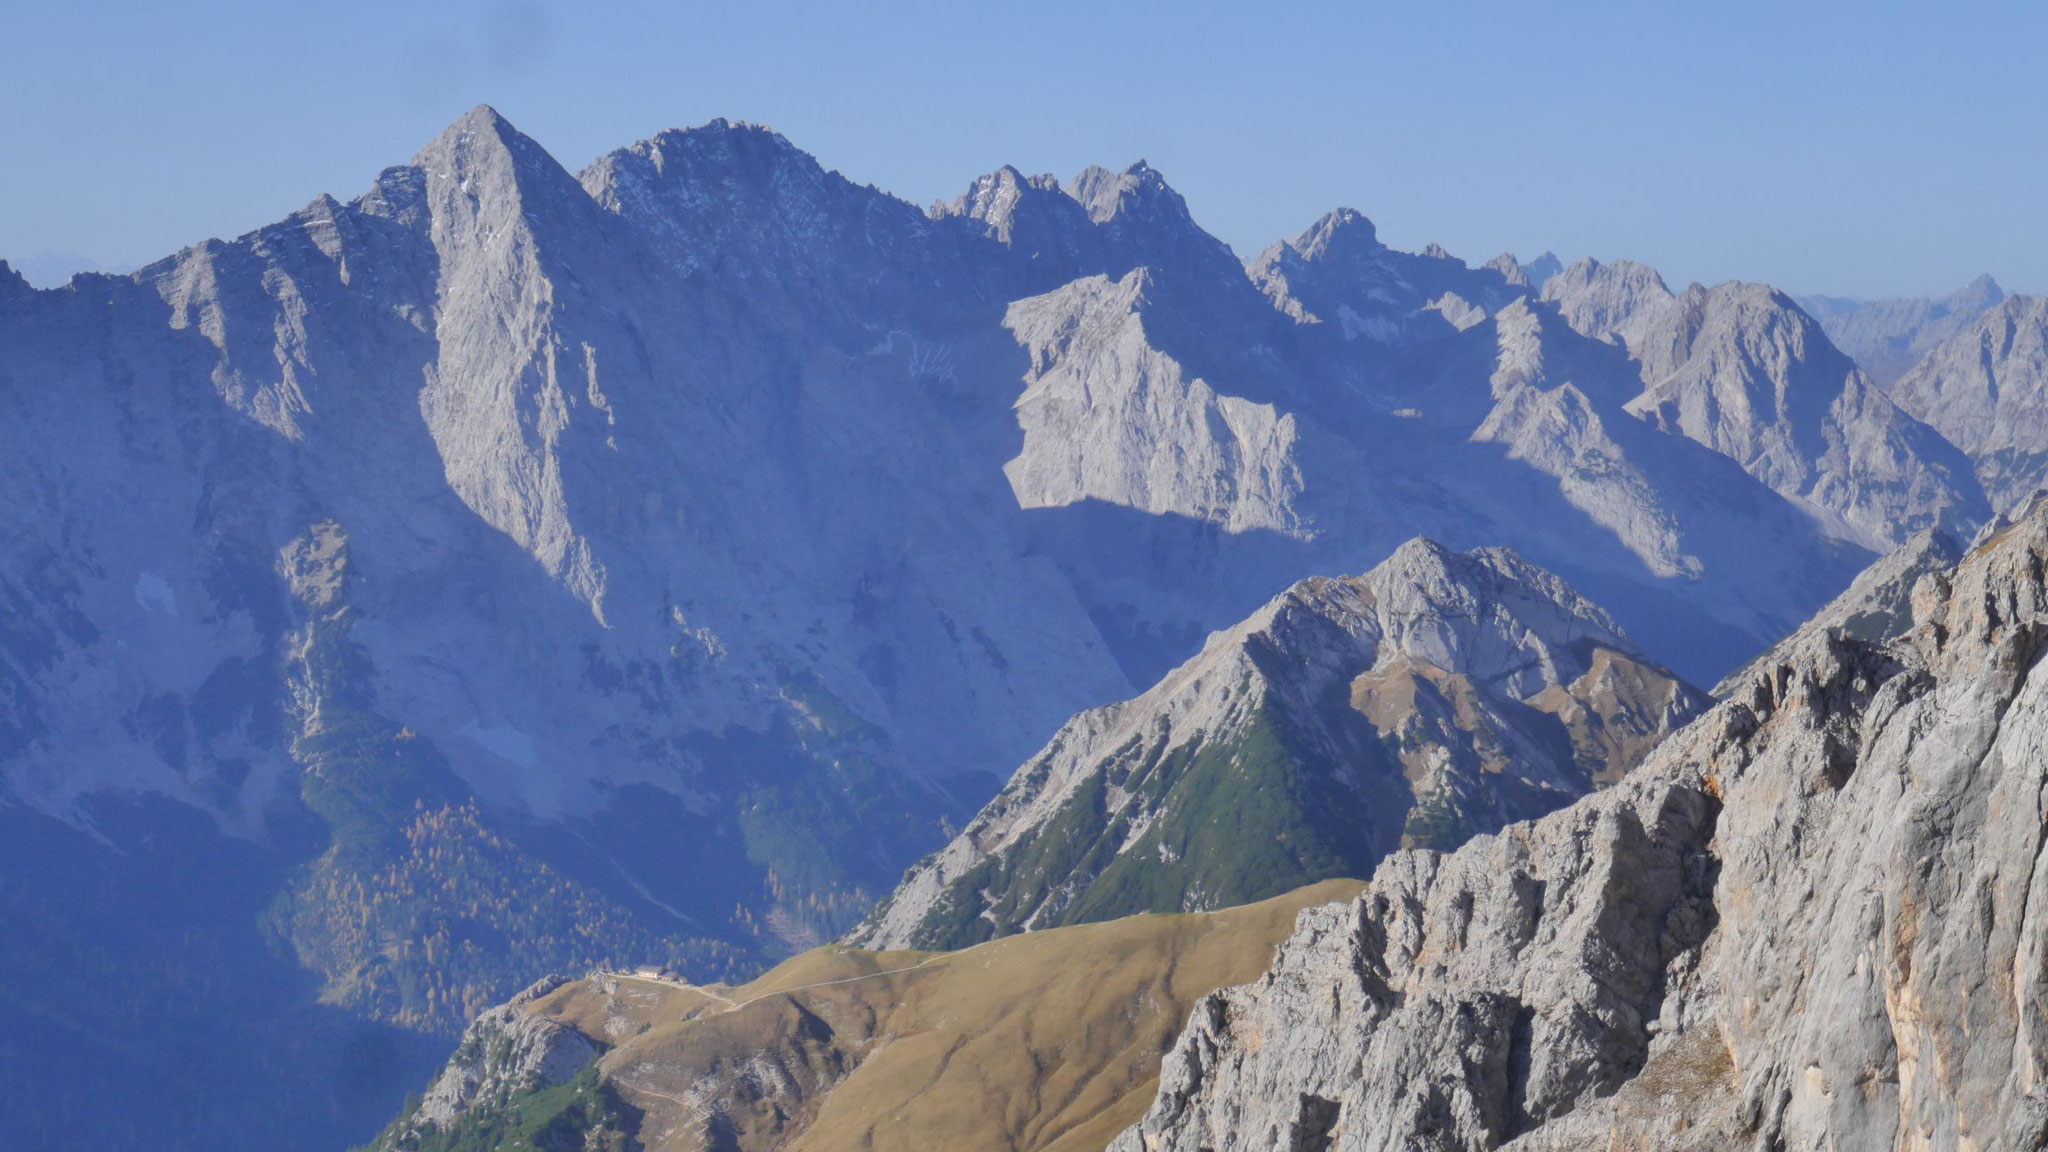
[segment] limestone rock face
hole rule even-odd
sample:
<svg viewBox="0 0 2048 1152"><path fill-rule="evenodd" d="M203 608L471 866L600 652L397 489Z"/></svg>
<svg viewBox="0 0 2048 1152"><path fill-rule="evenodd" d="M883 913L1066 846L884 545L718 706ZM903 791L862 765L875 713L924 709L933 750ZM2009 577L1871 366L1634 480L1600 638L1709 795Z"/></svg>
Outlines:
<svg viewBox="0 0 2048 1152"><path fill-rule="evenodd" d="M1750 672L1733 696L1662 745L1622 784L1548 817L1475 840L1455 853L1402 852L1386 860L1359 901L1306 912L1265 977L1202 1001L1167 1061L1153 1108L1112 1146L1120 1151L1262 1148L1377 1149L1842 1147L2035 1148L2048 1138L2048 872L2042 865L2048 698L2041 658L2048 640L2048 502L1990 531L1957 566L1915 578L1908 619L1865 635L1817 621Z"/></svg>
<svg viewBox="0 0 2048 1152"><path fill-rule="evenodd" d="M1019 455L1004 467L1020 505L1026 508L1061 507L1092 499L1153 514L1179 515L1239 532L1260 529L1299 536L1306 528L1293 506L1303 486L1296 419L1268 404L1220 393L1150 341L1142 319L1155 278L1140 269L1115 282L1096 276L1012 305L1005 322L1032 356L1032 366L1015 406L1025 438Z"/></svg>
<svg viewBox="0 0 2048 1152"><path fill-rule="evenodd" d="M1624 774L1658 740L1690 719L1705 699L1637 650L1608 615L1554 577L1502 549L1459 555L1417 539L1362 578L1303 581L1236 627L1211 637L1203 652L1138 699L1078 715L951 844L916 867L851 942L874 948L951 948L1018 931L1143 912L1193 911L1247 902L1333 875L1362 874L1397 845L1451 846L1510 821L1553 809Z"/></svg>
<svg viewBox="0 0 2048 1152"><path fill-rule="evenodd" d="M2003 510L2023 504L2048 481L2048 298L2013 296L1981 313L1968 327L1934 348L1890 388L1898 405L1931 425L1974 460L1978 474L1993 505Z"/></svg>

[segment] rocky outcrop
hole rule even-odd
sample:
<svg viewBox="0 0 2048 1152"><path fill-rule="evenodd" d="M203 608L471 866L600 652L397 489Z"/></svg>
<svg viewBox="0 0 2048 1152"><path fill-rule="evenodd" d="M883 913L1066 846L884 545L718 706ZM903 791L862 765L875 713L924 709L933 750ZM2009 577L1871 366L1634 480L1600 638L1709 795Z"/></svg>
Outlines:
<svg viewBox="0 0 2048 1152"><path fill-rule="evenodd" d="M1303 581L1209 644L1141 698L1077 716L950 845L917 866L851 940L867 948L959 947L1008 933L1145 912L1192 911L1243 903L1329 876L1362 874L1399 844L1450 848L1473 835L1559 806L1624 774L1654 743L1692 717L1704 698L1643 655L1604 612L1549 574L1500 549L1461 555L1417 539L1362 578Z"/></svg>
<svg viewBox="0 0 2048 1152"><path fill-rule="evenodd" d="M1964 546L1953 537L1930 529L1921 531L1864 570L1851 585L1814 615L1802 629L1761 653L1718 683L1712 692L1716 699L1727 699L1745 688L1753 671L1774 662L1782 662L1806 633L1818 630L1841 633L1855 639L1876 640L1898 635L1909 629L1913 618L1912 598L1923 577L1943 575L1964 556Z"/></svg>
<svg viewBox="0 0 2048 1152"><path fill-rule="evenodd" d="M576 1031L529 1010L528 1005L567 983L563 976L550 976L533 984L505 1004L486 1010L472 1021L457 1048L405 1124L385 1137L381 1146L401 1148L417 1137L413 1130L428 1127L449 1130L470 1113L500 1110L516 1098L567 1082L599 1057L602 1047Z"/></svg>
<svg viewBox="0 0 2048 1152"><path fill-rule="evenodd" d="M2048 298L2013 296L1977 316L1968 327L1934 348L1889 389L1899 406L1925 421L1970 456L1992 504L2003 510L2024 503L2048 481Z"/></svg>
<svg viewBox="0 0 2048 1152"><path fill-rule="evenodd" d="M1202 1001L1163 1069L1160 1093L1144 1119L1112 1145L1120 1152L1254 1148L1377 1149L1837 1147L2035 1149L2048 1135L2048 871L2042 864L2048 711L2041 659L2048 636L2048 502L2019 519L1989 532L1955 568L1918 577L1901 627L1861 634L1816 623L1751 672L1732 697L1663 745L1624 783L1550 817L1477 840L1451 855L1406 851L1387 860L1359 901L1306 913L1265 977Z"/></svg>

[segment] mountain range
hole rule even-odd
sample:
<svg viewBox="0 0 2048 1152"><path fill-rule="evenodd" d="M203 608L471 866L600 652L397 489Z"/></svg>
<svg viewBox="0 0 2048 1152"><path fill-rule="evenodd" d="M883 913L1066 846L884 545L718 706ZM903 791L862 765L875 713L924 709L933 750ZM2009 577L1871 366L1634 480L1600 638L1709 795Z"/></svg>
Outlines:
<svg viewBox="0 0 2048 1152"><path fill-rule="evenodd" d="M1213 659L1252 668L1287 724L1282 774L1320 780L1342 758L1372 819L1304 839L1293 880L1366 869L1406 840L1445 848L1603 784L1691 707L1681 681L1711 684L1789 633L1883 552L1926 531L1966 535L2031 489L2048 431L2024 415L2044 380L2039 302L2007 297L1952 331L1924 320L1925 359L1893 380L1851 358L1797 301L1759 285L1671 290L1643 265L1395 252L1360 213L1340 209L1246 263L1197 225L1186 202L1146 163L1059 180L1001 169L927 210L838 176L769 129L720 121L621 148L574 174L489 108L475 109L348 203L327 197L250 234L43 291L0 269L0 688L0 1004L35 1025L0 1043L1 1143L329 1148L374 1132L476 1016L544 972L636 960L732 980L857 927L921 856L947 847L1021 763L1101 781L1109 747L1033 756L1066 723L1091 733L1118 699L1166 762L1188 732L1237 757L1254 729L1220 730L1221 697L1153 687ZM1514 634L1542 671L1424 661L1364 623L1430 564L1534 602L1549 622ZM1319 679L1262 667L1243 645L1281 616L1331 631ZM1080 916L1073 876L1018 887L1004 931ZM1179 889L1104 900L1101 913L1216 905L1227 877L1182 871ZM132 1107L105 1108L95 1084L136 1084ZM1228 889L1231 900L1278 892L1279 874ZM1143 812L1170 853L1173 806ZM1343 684L1354 702L1283 698Z"/></svg>
<svg viewBox="0 0 2048 1152"><path fill-rule="evenodd" d="M746 987L690 986L663 975L552 978L478 1021L423 1103L386 1130L382 1151L431 1152L486 1133L556 1131L564 1140L625 1133L651 1149L856 1149L891 1144L1143 1152L1284 1148L1317 1150L1811 1147L2038 1148L2048 1141L2048 970L2043 868L2042 651L2048 636L2048 495L2015 519L1995 521L1967 548L1929 531L1884 558L1811 621L1727 682L1721 702L1663 741L1613 787L1446 851L1409 847L1385 856L1360 892L1337 880L1250 907L1037 929L942 953L818 949ZM1132 1055L1156 1035L1157 1017L1251 954L1272 957L1256 978L1196 994L1163 1058ZM1275 933L1275 913L1298 908L1291 935Z"/></svg>

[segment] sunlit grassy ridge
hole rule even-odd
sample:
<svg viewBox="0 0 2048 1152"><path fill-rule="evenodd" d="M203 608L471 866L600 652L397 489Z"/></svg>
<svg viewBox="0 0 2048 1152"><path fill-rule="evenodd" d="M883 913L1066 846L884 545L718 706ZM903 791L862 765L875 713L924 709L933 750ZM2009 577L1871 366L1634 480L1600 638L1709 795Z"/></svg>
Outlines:
<svg viewBox="0 0 2048 1152"><path fill-rule="evenodd" d="M574 982L534 1002L530 1009L615 1046L600 1062L604 1081L644 1113L639 1136L655 1152L962 1148L1057 1152L1098 1149L1140 1113L1156 1087L1160 1058L1200 995L1257 977L1301 908L1350 897L1361 884L1336 879L1255 904L1211 913L1143 916L1018 935L956 952L870 952L826 947L796 957L746 986L691 988L625 976Z"/></svg>

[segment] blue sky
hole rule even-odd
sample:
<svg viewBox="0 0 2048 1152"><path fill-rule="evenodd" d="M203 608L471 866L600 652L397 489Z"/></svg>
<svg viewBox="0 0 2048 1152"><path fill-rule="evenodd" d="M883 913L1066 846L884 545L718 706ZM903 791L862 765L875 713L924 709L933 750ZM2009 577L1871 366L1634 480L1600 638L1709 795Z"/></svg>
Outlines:
<svg viewBox="0 0 2048 1152"><path fill-rule="evenodd" d="M1037 2L556 4L538 0L323 5L191 0L184 4L11 2L0 10L0 258L70 253L113 265L146 261L212 235L234 236L328 193L349 199L471 105L488 101L573 168L632 139L721 116L770 123L831 167L920 203L956 194L974 175L1003 163L1067 177L1084 165L1148 159L1186 195L1201 222L1246 255L1342 203L1365 211L1397 246L1439 243L1476 262L1503 250L1647 259L1673 280L1762 279L1793 290L1877 296L1942 292L1988 270L2013 290L2048 291L2046 3L1748 3L1212 3Z"/></svg>

